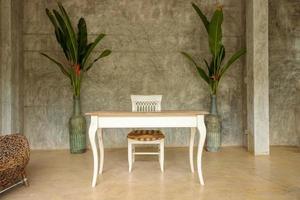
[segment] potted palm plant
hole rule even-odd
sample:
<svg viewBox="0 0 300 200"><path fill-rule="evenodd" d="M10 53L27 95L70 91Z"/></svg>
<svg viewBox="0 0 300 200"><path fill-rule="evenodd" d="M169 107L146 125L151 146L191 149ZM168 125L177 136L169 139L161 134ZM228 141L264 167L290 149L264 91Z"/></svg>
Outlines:
<svg viewBox="0 0 300 200"><path fill-rule="evenodd" d="M192 56L185 52L181 52L188 60L192 62L201 78L207 83L210 89L211 98L210 115L206 116L207 134L207 150L215 152L215 151L219 151L221 144L220 122L218 117L217 104L217 93L219 84L221 80L225 73L236 60L246 53L245 47L241 49L234 53L224 64L225 52L225 48L222 42L222 29L223 15L222 6L218 5L211 19L209 20L207 18L196 4L192 3L192 6L202 21L208 35L208 42L211 55L210 63L204 59L204 68L194 60Z"/></svg>
<svg viewBox="0 0 300 200"><path fill-rule="evenodd" d="M77 27L77 32L75 32L70 19L66 11L60 2L57 3L60 10L53 10L52 12L46 9L46 13L54 28L56 39L63 51L66 61L60 61L44 53L40 53L57 65L61 71L70 81L73 94L73 114L69 121L70 145L70 153L81 153L85 152L86 146L86 119L81 113L80 95L82 79L84 79L85 75L95 62L104 57L110 55L111 51L107 49L102 52L94 59L90 60L91 53L97 45L105 36L105 34L99 34L93 42L88 43L86 22L84 18L79 19Z"/></svg>

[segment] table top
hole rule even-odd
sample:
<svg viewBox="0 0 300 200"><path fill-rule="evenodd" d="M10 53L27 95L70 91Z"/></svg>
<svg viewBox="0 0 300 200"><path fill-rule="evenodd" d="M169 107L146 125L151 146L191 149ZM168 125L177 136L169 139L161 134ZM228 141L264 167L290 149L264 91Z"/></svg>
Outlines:
<svg viewBox="0 0 300 200"><path fill-rule="evenodd" d="M133 117L137 116L144 117L150 116L148 117L155 116L186 116L205 115L210 113L206 111L194 111L176 110L163 110L165 111L155 112L140 112L122 111L103 111L89 112L84 115L94 116L111 117Z"/></svg>

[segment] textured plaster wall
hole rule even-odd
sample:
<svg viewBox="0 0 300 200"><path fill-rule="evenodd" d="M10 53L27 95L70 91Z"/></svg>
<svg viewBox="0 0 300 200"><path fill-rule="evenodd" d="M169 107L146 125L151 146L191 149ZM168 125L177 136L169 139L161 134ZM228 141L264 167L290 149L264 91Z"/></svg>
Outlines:
<svg viewBox="0 0 300 200"><path fill-rule="evenodd" d="M11 0L12 4L12 12L15 13L11 16L13 21L12 26L12 34L13 50L12 54L13 66L11 84L12 82L12 127L11 132L19 133L23 133L24 127L24 96L23 91L24 91L23 87L24 83L24 72L23 59L24 61L23 52L23 0Z"/></svg>
<svg viewBox="0 0 300 200"><path fill-rule="evenodd" d="M246 16L247 56L247 68L246 72L247 104L247 121L248 145L248 150L252 152L256 155L264 155L269 154L269 90L268 83L269 79L268 74L268 63L269 59L268 54L268 0L248 0L246 7Z"/></svg>
<svg viewBox="0 0 300 200"><path fill-rule="evenodd" d="M2 32L2 28L1 29L0 32L0 47L1 49L3 45ZM3 12L2 9L3 5L2 7L2 2L0 2L0 16L2 16ZM2 94L2 83L0 80L0 94ZM1 51L0 53L0 61L2 64L2 56L3 58ZM2 105L2 95L0 95L0 105ZM2 130L2 124L2 120L0 120L0 130ZM0 106L0 110L1 116L2 118L2 106ZM1 26L2 27L3 22L2 23L1 19L0 17L0 28ZM2 69L1 67L0 73L0 77L2 77ZM1 131L0 135L3 135L2 131Z"/></svg>
<svg viewBox="0 0 300 200"><path fill-rule="evenodd" d="M163 94L162 109L197 110L208 110L209 104L209 94L207 85L199 78L195 70L179 52L184 50L200 58L208 56L207 36L199 18L192 8L189 1L181 0L158 0L154 1L128 0L113 1L105 0L63 0L63 4L74 20L84 16L87 21L90 39L103 32L107 34L99 50L105 48L110 48L114 52L111 56L97 63L89 72L82 87L82 104L83 112L101 110L131 110L130 94ZM55 8L55 0L24 0L24 27L23 31L24 47L24 117L25 132L33 148L49 149L54 148L68 148L68 130L67 125L72 109L72 95L69 82L60 72L55 65L39 55L40 51L55 55L62 55L56 43L52 29L44 11L46 7ZM242 145L243 136L242 111L242 73L244 65L243 59L235 64L224 78L219 91L219 112L223 120L223 145ZM244 1L237 0L218 1L224 4L224 24L223 35L227 56L244 45ZM126 134L128 130L105 130L104 137L106 147L115 147L126 146ZM165 129L167 136L166 143L170 146L182 146L188 143L188 130L182 129ZM194 1L204 9L205 13L212 13L216 2L211 0Z"/></svg>
<svg viewBox="0 0 300 200"><path fill-rule="evenodd" d="M1 134L19 133L23 132L23 84L23 37L22 33L23 17L23 1L19 0L2 0L0 3L0 49L1 47L0 56L0 111L1 123L0 130Z"/></svg>
<svg viewBox="0 0 300 200"><path fill-rule="evenodd" d="M300 19L300 0L269 0L269 50L270 58L269 73L270 77L269 81L270 91L270 142L274 145L300 145L300 134L299 129L300 121L300 117L299 113L300 109Z"/></svg>

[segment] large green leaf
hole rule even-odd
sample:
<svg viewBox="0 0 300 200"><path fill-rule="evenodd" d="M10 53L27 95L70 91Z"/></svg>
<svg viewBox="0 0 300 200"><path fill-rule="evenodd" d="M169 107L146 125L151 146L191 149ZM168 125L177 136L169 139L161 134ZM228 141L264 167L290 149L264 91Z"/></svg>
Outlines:
<svg viewBox="0 0 300 200"><path fill-rule="evenodd" d="M105 50L95 59L87 66L89 67L86 67L85 71L87 71L92 67L94 63L98 61L98 60L107 56L111 54L111 50L105 49L107 50Z"/></svg>
<svg viewBox="0 0 300 200"><path fill-rule="evenodd" d="M84 57L82 63L82 67L86 68L85 67L85 66L90 55L93 50L96 46L105 36L105 34L99 34L95 40L94 41L94 42L89 45L88 46Z"/></svg>
<svg viewBox="0 0 300 200"><path fill-rule="evenodd" d="M70 76L70 72L66 69L65 68L63 65L64 64L62 64L53 58L44 53L39 53L44 56L53 62L59 67L63 74L70 78L71 78Z"/></svg>
<svg viewBox="0 0 300 200"><path fill-rule="evenodd" d="M55 18L51 12L48 10L50 9L46 9L46 13L48 17L52 23L55 29L59 29L59 27Z"/></svg>
<svg viewBox="0 0 300 200"><path fill-rule="evenodd" d="M207 18L202 12L198 6L196 4L192 3L192 6L195 10L201 19L208 33L209 27L209 22Z"/></svg>
<svg viewBox="0 0 300 200"><path fill-rule="evenodd" d="M210 23L209 24L208 30L209 40L209 44L210 50L214 58L216 58L219 53L220 49L222 45L221 41L222 39L222 29L221 27L223 19L223 14L222 9L217 9L214 13Z"/></svg>
<svg viewBox="0 0 300 200"><path fill-rule="evenodd" d="M217 76L219 75L219 72L221 68L221 65L225 55L225 49L223 45L221 45L219 53L218 52L217 56L215 60L214 67L215 71L214 69L214 75Z"/></svg>
<svg viewBox="0 0 300 200"><path fill-rule="evenodd" d="M86 23L84 19L85 18L80 18L79 22L78 23L78 35L77 39L78 45L78 63L80 63L81 64L85 54L87 45L87 30Z"/></svg>
<svg viewBox="0 0 300 200"><path fill-rule="evenodd" d="M222 51L221 56L221 63L223 61L225 57L225 52L226 54L225 49L225 48L223 44L221 44L220 51Z"/></svg>
<svg viewBox="0 0 300 200"><path fill-rule="evenodd" d="M55 10L53 10L53 12L59 25L62 32L61 34L64 35L64 45L66 46L66 50L68 53L70 59L75 63L77 62L77 58L76 58L75 54L77 54L77 51L72 44L72 39L71 39L68 31L64 20L63 19L63 18L59 12Z"/></svg>
<svg viewBox="0 0 300 200"><path fill-rule="evenodd" d="M76 37L75 32L72 25L69 17L67 13L61 3L61 2L58 1L58 5L62 15L62 17L64 21L67 31L71 45L70 46L72 47L74 55L73 54L74 60L73 60L76 64L77 62L78 54L76 53L78 53L77 49L78 51L77 41Z"/></svg>
<svg viewBox="0 0 300 200"><path fill-rule="evenodd" d="M56 38L59 43L60 44L67 59L69 60L71 59L70 52L66 43L67 39L66 41L66 37L63 32L59 29L55 29L55 32Z"/></svg>
<svg viewBox="0 0 300 200"><path fill-rule="evenodd" d="M233 55L231 57L227 62L222 68L220 74L220 78L221 78L231 65L239 58L244 54L246 53L246 49L244 48L242 49L241 49L238 51Z"/></svg>
<svg viewBox="0 0 300 200"><path fill-rule="evenodd" d="M58 24L58 26L63 33L64 31L64 34L67 34L67 29L64 21L61 15L57 10L53 9L53 12L55 17Z"/></svg>
<svg viewBox="0 0 300 200"><path fill-rule="evenodd" d="M212 69L211 65L209 65L206 59L203 59L207 68L209 73L209 77L212 76L213 72L213 67Z"/></svg>
<svg viewBox="0 0 300 200"><path fill-rule="evenodd" d="M50 9L46 9L46 13L48 17L52 23L54 27L55 31L55 35L57 40L61 46L67 59L71 58L70 57L69 53L67 49L66 42L65 34L62 31L62 30L59 25L56 18L54 16L49 10Z"/></svg>
<svg viewBox="0 0 300 200"><path fill-rule="evenodd" d="M78 43L79 47L81 47L85 48L87 44L87 30L86 23L84 18L80 18L79 22L78 23Z"/></svg>
<svg viewBox="0 0 300 200"><path fill-rule="evenodd" d="M210 82L209 78L203 69L197 65L197 64L192 57L188 54L184 52L181 52L181 54L182 54L189 60L194 64L200 76L203 80L209 84L210 84Z"/></svg>

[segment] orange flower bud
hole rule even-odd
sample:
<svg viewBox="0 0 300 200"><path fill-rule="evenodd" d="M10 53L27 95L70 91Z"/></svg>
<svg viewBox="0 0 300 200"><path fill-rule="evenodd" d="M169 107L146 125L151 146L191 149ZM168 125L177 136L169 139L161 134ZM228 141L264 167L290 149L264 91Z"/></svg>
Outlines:
<svg viewBox="0 0 300 200"><path fill-rule="evenodd" d="M74 67L75 73L78 77L80 74L80 65L79 64L75 64Z"/></svg>

